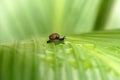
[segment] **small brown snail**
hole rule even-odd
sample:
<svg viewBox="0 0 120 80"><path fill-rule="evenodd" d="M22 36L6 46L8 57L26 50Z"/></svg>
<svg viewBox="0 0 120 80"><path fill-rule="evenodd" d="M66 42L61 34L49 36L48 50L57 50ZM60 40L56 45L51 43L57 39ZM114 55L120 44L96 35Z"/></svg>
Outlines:
<svg viewBox="0 0 120 80"><path fill-rule="evenodd" d="M49 36L49 40L46 42L48 43L56 41L54 42L60 42L64 41L65 37L65 36L62 38L61 39L58 33L53 33Z"/></svg>

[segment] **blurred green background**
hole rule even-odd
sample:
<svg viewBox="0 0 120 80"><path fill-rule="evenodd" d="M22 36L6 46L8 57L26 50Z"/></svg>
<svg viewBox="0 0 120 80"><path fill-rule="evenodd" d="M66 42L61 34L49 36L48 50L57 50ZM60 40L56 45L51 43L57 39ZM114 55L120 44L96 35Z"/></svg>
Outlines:
<svg viewBox="0 0 120 80"><path fill-rule="evenodd" d="M0 0L0 80L58 80L114 80L120 80L120 69L119 71L120 65L120 30L119 32L120 24L120 0ZM64 35L68 38L65 39L65 44L55 45L57 44L45 44L49 34L54 32L60 33L60 35ZM115 31L104 31L105 30L112 30L115 29ZM95 31L102 31L100 32L93 32ZM92 33L86 33L90 31ZM84 32L86 34L80 34ZM22 39L24 41L18 41ZM11 42L9 43L4 43L5 42Z"/></svg>
<svg viewBox="0 0 120 80"><path fill-rule="evenodd" d="M88 32L99 30L118 29L120 28L120 8L119 10L120 4L120 0L1 0L0 3L0 42L11 41L15 40L19 40L33 37L38 36L45 34L47 34L47 35L53 32L63 33L65 34L69 34L74 33L72 34Z"/></svg>

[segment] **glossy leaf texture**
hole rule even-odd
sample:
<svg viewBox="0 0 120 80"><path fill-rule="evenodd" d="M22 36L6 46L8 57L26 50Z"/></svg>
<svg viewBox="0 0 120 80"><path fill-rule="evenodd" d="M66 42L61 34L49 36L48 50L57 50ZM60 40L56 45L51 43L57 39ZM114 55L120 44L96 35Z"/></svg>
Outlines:
<svg viewBox="0 0 120 80"><path fill-rule="evenodd" d="M47 36L42 37L37 37L30 40L21 41L17 41L12 43L4 43L0 44L0 80L119 80L120 78L120 69L119 71L120 65L120 59L119 61L120 53L120 31L103 31L101 32L97 32L81 34L67 35L66 33L66 38L64 42L65 43L61 43L57 44L53 42L48 44L45 42L49 39L48 38Z"/></svg>

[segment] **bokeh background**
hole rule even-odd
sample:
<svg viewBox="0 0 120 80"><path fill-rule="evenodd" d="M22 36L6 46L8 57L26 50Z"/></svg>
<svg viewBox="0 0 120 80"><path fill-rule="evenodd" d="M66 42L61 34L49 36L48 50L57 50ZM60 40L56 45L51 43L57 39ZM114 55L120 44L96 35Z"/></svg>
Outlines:
<svg viewBox="0 0 120 80"><path fill-rule="evenodd" d="M9 41L20 40L35 37L37 36L38 37L41 35L45 34L49 34L53 32L56 32L64 34L71 34L82 33L100 30L108 30L119 29L120 27L120 0L75 0L0 0L0 42L7 42Z"/></svg>
<svg viewBox="0 0 120 80"><path fill-rule="evenodd" d="M0 0L0 80L58 80L120 80L120 29L119 31L120 25L120 0ZM54 32L56 32L63 36L64 34L67 38L65 40L64 44L56 45L58 44L47 44L48 35ZM112 31L102 31L104 30L114 30ZM99 32L93 32L97 30Z"/></svg>

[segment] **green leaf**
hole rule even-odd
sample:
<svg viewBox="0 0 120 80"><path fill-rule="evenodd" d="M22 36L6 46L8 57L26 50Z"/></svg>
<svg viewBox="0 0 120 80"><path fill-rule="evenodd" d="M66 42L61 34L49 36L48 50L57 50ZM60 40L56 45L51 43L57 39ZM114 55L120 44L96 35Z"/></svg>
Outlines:
<svg viewBox="0 0 120 80"><path fill-rule="evenodd" d="M84 32L89 32L95 30L100 30L112 28L116 27L119 28L119 5L117 9L116 6L117 1L93 0L87 0L89 1L81 0L2 0L0 3L0 80L120 80L120 69L119 71L120 63L119 59L120 55L120 47L119 42L120 36L120 31L105 31L86 33ZM58 44L54 43L47 44L46 42L48 39L48 34L46 37L46 34L57 32L62 34L64 33L66 37L64 44L62 43ZM77 33L84 33L85 34L74 34ZM71 35L66 35L71 33ZM116 12L114 15L114 11Z"/></svg>
<svg viewBox="0 0 120 80"><path fill-rule="evenodd" d="M101 31L103 32L98 32L88 33L82 34L66 35L65 34L66 38L63 45L63 43L58 44L52 43L46 43L47 39L48 40L47 36L36 38L34 38L30 40L19 41L11 43L6 43L0 44L0 80L90 80L110 80L108 79L115 80L119 80L120 78L120 69L119 71L120 63L119 65L120 61L119 59L120 55L120 39L120 31Z"/></svg>

